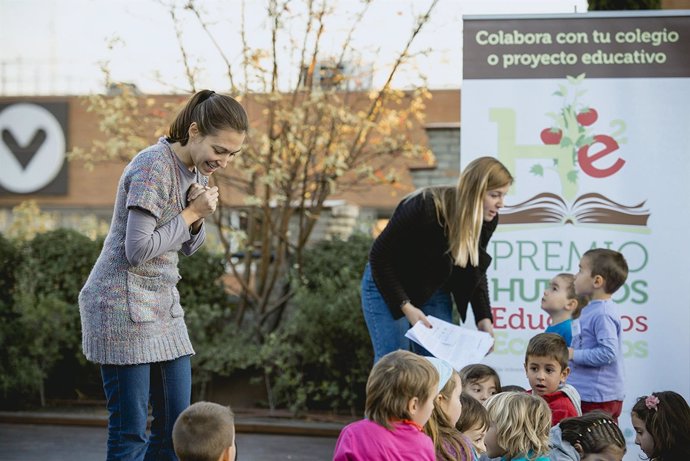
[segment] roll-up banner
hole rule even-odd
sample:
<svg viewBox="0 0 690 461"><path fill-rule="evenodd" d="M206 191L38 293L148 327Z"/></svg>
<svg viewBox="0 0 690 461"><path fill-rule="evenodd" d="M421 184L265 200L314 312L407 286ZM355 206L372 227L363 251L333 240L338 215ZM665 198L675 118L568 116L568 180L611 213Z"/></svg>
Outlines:
<svg viewBox="0 0 690 461"><path fill-rule="evenodd" d="M493 155L505 164L516 179L501 210L499 226L488 247L493 259L488 275L496 332L495 351L484 361L498 370L503 384L528 385L523 366L528 339L546 328L548 316L541 309L541 299L550 279L561 272L576 273L581 255L590 248L610 248L622 252L629 264L629 279L613 296L621 314L626 397L620 423L629 445L626 460L639 459L629 415L636 398L654 391L674 390L690 401L690 296L685 290L690 287L690 133L690 11L659 11L638 13L597 13L539 16L464 16L461 151L461 167L480 156Z"/></svg>

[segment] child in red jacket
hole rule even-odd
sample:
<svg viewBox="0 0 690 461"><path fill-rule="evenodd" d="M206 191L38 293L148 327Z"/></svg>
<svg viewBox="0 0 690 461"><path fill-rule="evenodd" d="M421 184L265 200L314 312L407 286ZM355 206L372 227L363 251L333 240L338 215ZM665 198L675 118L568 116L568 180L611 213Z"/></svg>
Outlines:
<svg viewBox="0 0 690 461"><path fill-rule="evenodd" d="M540 396L546 401L552 412L552 426L556 425L563 419L582 415L580 407L580 398L578 392L571 386L564 383L570 371L568 364L568 349L564 339L559 335L552 333L542 333L533 337L528 344L524 366L531 388L529 392Z"/></svg>

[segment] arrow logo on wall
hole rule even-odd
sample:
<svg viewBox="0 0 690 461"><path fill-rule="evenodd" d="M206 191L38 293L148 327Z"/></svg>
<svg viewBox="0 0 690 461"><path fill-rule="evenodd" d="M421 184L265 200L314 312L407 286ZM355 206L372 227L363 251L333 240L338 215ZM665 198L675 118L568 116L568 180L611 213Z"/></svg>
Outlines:
<svg viewBox="0 0 690 461"><path fill-rule="evenodd" d="M3 141L10 151L15 157L24 170L28 166L46 139L47 135L45 129L40 129L36 131L33 137L27 145L21 146L10 130L4 129L2 132L2 137Z"/></svg>
<svg viewBox="0 0 690 461"><path fill-rule="evenodd" d="M0 134L2 138L0 145L0 185L9 192L25 194L39 191L54 180L64 165L66 141L62 126L56 117L46 108L36 104L26 103L18 103L7 106L0 111Z"/></svg>

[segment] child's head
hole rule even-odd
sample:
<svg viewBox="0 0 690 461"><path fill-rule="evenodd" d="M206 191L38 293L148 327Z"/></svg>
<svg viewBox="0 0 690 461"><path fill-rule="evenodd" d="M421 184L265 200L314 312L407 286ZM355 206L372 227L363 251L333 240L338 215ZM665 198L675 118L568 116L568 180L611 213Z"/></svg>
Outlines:
<svg viewBox="0 0 690 461"><path fill-rule="evenodd" d="M682 396L672 391L657 392L639 398L633 407L631 417L633 426L636 432L635 442L649 458L660 461L681 460L690 460L690 408Z"/></svg>
<svg viewBox="0 0 690 461"><path fill-rule="evenodd" d="M531 338L528 344L524 364L527 378L534 393L541 396L555 392L565 382L570 370L568 366L568 348L562 336L552 333L540 333Z"/></svg>
<svg viewBox="0 0 690 461"><path fill-rule="evenodd" d="M582 309L589 301L588 296L578 296L575 291L575 276L567 273L560 273L550 280L549 287L545 291L541 300L541 308L552 317L562 317L564 320L568 318L578 318Z"/></svg>
<svg viewBox="0 0 690 461"><path fill-rule="evenodd" d="M440 376L439 387L442 387L434 400L434 411L431 418L445 426L454 427L462 412L462 408L460 398L463 388L459 374L445 361L431 357L427 357L435 367Z"/></svg>
<svg viewBox="0 0 690 461"><path fill-rule="evenodd" d="M403 420L411 420L422 426L427 422L433 409L433 400L438 395L439 374L428 359L408 351L399 350L390 353L381 358L374 366L368 378L366 389L365 416L369 419L388 429L392 421Z"/></svg>
<svg viewBox="0 0 690 461"><path fill-rule="evenodd" d="M460 397L462 406L462 410L460 418L456 424L456 429L469 438L472 442L476 450L480 453L484 453L486 449L484 442L484 436L490 425L489 415L485 407L480 401L463 392Z"/></svg>
<svg viewBox="0 0 690 461"><path fill-rule="evenodd" d="M598 294L603 294L610 295L616 292L626 281L628 274L628 266L626 261L621 253L613 250L597 248L585 252L580 261L579 267L579 271L576 275L575 282L575 290L578 295L583 296L592 296Z"/></svg>
<svg viewBox="0 0 690 461"><path fill-rule="evenodd" d="M493 395L499 393L501 389L500 379L496 371L492 368L486 365L480 364L472 364L466 366L460 371L464 392L477 399L483 403Z"/></svg>
<svg viewBox="0 0 690 461"><path fill-rule="evenodd" d="M174 425L172 434L174 450L180 461L231 461L235 459L235 440L234 417L233 413L229 407L210 402L195 402L179 415Z"/></svg>
<svg viewBox="0 0 690 461"><path fill-rule="evenodd" d="M524 392L527 390L521 386L517 385L502 385L501 388L501 392Z"/></svg>
<svg viewBox="0 0 690 461"><path fill-rule="evenodd" d="M620 429L610 415L602 411L597 410L578 417L564 419L559 424L563 439L572 445L579 454L581 461L589 461L589 459L603 459L598 457L591 457L591 455L599 455L606 456L605 460L616 461L621 461L626 452L626 441Z"/></svg>
<svg viewBox="0 0 690 461"><path fill-rule="evenodd" d="M459 435L455 426L462 412L462 404L460 398L462 390L462 384L458 373L451 368L448 364L440 360L434 359L441 364L441 368L434 362L440 375L444 376L443 368L448 367L450 372L449 377L438 395L434 400L434 408L430 418L425 427L425 432L433 439L438 460L449 460L456 459L452 453L464 453L467 459L471 459L471 451Z"/></svg>
<svg viewBox="0 0 690 461"><path fill-rule="evenodd" d="M538 396L512 392L514 393L500 393L490 398L486 404L491 424L485 436L486 454L491 458L502 456L508 461L518 457L535 457L543 456L549 453L549 433L551 426L551 412L545 400Z"/></svg>

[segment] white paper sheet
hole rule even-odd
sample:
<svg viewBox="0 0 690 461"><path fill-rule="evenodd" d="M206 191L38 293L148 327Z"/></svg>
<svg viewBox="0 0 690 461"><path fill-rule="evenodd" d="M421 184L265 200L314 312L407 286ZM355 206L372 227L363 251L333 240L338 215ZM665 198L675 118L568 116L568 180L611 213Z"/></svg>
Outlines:
<svg viewBox="0 0 690 461"><path fill-rule="evenodd" d="M434 328L428 329L422 322L418 322L406 332L405 336L423 347L436 357L447 361L457 371L469 364L478 363L483 359L493 345L494 341L490 334L481 331L464 328L459 326L431 316L426 316Z"/></svg>

